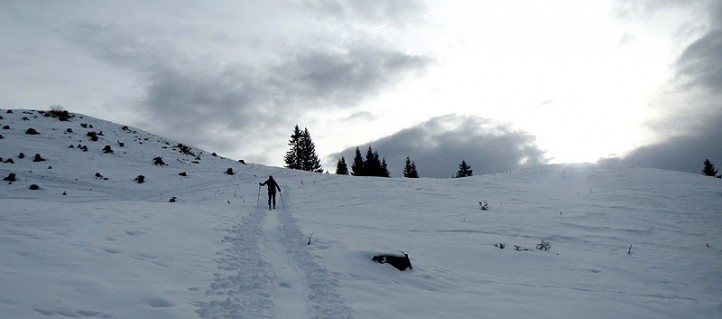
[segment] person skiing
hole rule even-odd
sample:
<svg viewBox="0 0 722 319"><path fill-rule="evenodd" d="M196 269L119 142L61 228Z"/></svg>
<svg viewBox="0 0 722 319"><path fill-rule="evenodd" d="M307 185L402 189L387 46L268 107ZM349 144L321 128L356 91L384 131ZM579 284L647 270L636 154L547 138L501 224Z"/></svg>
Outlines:
<svg viewBox="0 0 722 319"><path fill-rule="evenodd" d="M273 176L269 176L268 180L262 183L259 183L259 187L260 186L268 185L268 205L269 209L275 209L276 203L276 190L277 188L279 192L281 192L281 188L273 178Z"/></svg>

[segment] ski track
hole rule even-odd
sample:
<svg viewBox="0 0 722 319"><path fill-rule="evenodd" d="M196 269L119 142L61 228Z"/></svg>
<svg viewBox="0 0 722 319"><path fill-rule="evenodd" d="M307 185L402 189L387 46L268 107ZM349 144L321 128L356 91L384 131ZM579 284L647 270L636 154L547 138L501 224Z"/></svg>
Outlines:
<svg viewBox="0 0 722 319"><path fill-rule="evenodd" d="M305 236L299 228L296 220L291 215L291 209L284 207L283 198L278 203L281 209L273 210L257 207L237 225L232 228L222 240L230 246L220 253L217 261L220 273L213 274L213 281L207 295L215 296L218 300L198 303L198 314L203 318L292 318L337 319L352 318L352 310L347 307L337 284L326 269L316 262L306 246ZM288 197L290 191L286 188L284 194Z"/></svg>

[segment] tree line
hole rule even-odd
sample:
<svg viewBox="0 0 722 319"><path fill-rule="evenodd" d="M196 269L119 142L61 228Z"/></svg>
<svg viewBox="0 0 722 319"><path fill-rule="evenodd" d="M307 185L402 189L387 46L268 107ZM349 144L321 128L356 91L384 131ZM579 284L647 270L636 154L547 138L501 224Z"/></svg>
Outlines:
<svg viewBox="0 0 722 319"><path fill-rule="evenodd" d="M288 144L290 147L284 158L286 168L317 172L324 172L317 154L310 134L307 128L302 131L297 124L292 133ZM344 156L338 160L335 173L341 175L390 177L390 173L385 158L380 157L379 153L369 146L364 157L361 153L359 147L356 147L355 153L350 172ZM419 178L419 173L413 160L407 155L403 171L403 176L407 178ZM462 160L454 177L459 178L473 176L473 171L470 165Z"/></svg>
<svg viewBox="0 0 722 319"><path fill-rule="evenodd" d="M284 160L286 168L317 172L323 172L319 157L316 153L314 144L307 128L300 130L299 126L295 125L288 144L291 148L285 155ZM335 173L340 175L391 177L386 160L380 156L378 152L374 150L369 146L364 157L361 153L359 147L356 147L355 154L350 171L343 155L338 161ZM419 174L414 161L407 155L403 171L403 176L407 178L419 178ZM469 164L463 160L459 163L457 172L451 177L458 178L473 176L473 170ZM722 176L718 175L718 171L710 160L706 159L703 164L703 168L702 172L704 175L722 178Z"/></svg>

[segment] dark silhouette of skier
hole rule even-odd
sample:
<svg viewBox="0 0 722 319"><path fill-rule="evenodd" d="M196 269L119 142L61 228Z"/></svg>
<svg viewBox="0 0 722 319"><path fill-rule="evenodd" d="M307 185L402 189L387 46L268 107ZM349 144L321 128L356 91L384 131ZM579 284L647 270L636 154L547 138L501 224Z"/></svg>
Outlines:
<svg viewBox="0 0 722 319"><path fill-rule="evenodd" d="M258 184L261 186L267 185L268 189L268 205L269 209L275 209L276 203L276 190L277 188L279 192L281 192L281 188L273 178L272 176L269 176L268 180L264 182Z"/></svg>

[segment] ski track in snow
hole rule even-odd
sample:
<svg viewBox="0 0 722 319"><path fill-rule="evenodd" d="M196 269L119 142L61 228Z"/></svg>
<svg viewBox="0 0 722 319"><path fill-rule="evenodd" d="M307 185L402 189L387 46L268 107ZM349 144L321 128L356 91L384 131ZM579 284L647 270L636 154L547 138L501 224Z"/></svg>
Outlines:
<svg viewBox="0 0 722 319"><path fill-rule="evenodd" d="M304 235L291 215L291 209L283 207L283 199L279 199L277 210L268 210L264 206L255 208L237 225L232 228L222 240L230 246L218 254L218 269L222 272L213 274L213 281L207 294L217 296L218 300L198 303L198 314L203 318L312 318L317 319L336 318L340 319L352 317L352 312L339 292L338 285L325 268L318 264L307 249ZM284 194L289 195L288 189Z"/></svg>

